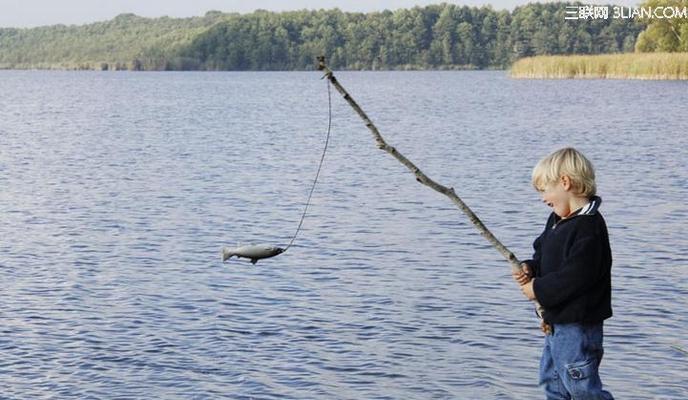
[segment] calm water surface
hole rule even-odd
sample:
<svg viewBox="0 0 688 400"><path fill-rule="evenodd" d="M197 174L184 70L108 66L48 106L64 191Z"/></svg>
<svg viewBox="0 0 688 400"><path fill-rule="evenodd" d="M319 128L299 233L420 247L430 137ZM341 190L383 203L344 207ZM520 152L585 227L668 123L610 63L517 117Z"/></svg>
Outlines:
<svg viewBox="0 0 688 400"><path fill-rule="evenodd" d="M320 156L327 124L327 90L319 73L125 73L0 71L0 397L4 399L215 399L541 399L536 383L542 338L531 307L511 280L509 267L446 198L420 185L398 162L377 149L366 128L339 95L333 96L333 134L321 179L301 235L288 253L253 266L244 260L221 264L218 252L223 245L258 243L285 245L294 233ZM621 399L688 399L688 320L688 241L687 236L688 82L510 80L501 72L350 72L337 75L379 127L384 137L435 179L455 190L518 257L527 258L549 212L529 185L530 170L540 157L563 145L575 145L594 161L614 253L614 317L607 322L602 377L607 387Z"/></svg>

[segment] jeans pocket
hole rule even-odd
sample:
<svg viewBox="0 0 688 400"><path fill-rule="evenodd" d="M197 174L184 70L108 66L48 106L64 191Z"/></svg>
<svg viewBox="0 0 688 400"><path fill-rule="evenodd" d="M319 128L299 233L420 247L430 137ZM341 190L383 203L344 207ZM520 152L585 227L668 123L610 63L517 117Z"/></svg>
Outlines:
<svg viewBox="0 0 688 400"><path fill-rule="evenodd" d="M582 380L593 375L597 375L596 366L596 360L589 359L584 361L568 364L567 363L566 368L569 378L575 381Z"/></svg>
<svg viewBox="0 0 688 400"><path fill-rule="evenodd" d="M578 362L565 365L566 373L567 386L571 394L573 399L598 399L601 391L601 382L598 373L598 361L593 358Z"/></svg>

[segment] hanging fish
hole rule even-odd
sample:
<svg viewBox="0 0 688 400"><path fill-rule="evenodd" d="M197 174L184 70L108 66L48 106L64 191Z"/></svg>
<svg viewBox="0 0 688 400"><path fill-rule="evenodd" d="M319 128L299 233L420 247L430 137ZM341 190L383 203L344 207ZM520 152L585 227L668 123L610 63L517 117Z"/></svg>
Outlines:
<svg viewBox="0 0 688 400"><path fill-rule="evenodd" d="M252 264L256 264L257 260L273 257L282 253L286 250L285 249L278 247L267 245L247 245L234 248L222 248L222 261L224 262L235 255L239 258L249 258Z"/></svg>

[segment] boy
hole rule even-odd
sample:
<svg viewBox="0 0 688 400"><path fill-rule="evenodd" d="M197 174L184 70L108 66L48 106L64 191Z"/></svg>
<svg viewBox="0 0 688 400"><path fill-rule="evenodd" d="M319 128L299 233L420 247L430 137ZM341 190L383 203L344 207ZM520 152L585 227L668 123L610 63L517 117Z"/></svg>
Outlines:
<svg viewBox="0 0 688 400"><path fill-rule="evenodd" d="M540 384L544 389L548 399L612 399L612 394L603 390L598 370L603 354L603 321L612 316L611 301L611 253L606 225L598 209L602 200L596 196L595 176L592 164L579 152L572 148L564 148L553 153L541 160L535 167L532 174L532 185L541 193L542 201L553 209L543 232L535 241L533 259L524 262L523 271L513 275L527 299L539 301L543 308L543 329L546 335L540 366Z"/></svg>

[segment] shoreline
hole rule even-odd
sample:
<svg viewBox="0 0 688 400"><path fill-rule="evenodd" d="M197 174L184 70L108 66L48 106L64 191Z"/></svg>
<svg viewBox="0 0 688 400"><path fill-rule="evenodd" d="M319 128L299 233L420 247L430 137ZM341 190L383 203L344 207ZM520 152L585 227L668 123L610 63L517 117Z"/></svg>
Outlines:
<svg viewBox="0 0 688 400"><path fill-rule="evenodd" d="M123 67L113 68L97 68L88 63L85 65L67 65L61 64L27 65L6 65L0 64L0 71L8 70L19 71L85 71L108 72L201 72L301 72L316 71L315 62L312 69L242 69L238 70L226 69L152 69ZM393 71L472 71L508 71L509 67L499 67L477 68L473 66L455 65L428 67L417 65L398 65L371 69L365 68L338 68L335 70L348 72L355 71L382 72Z"/></svg>

